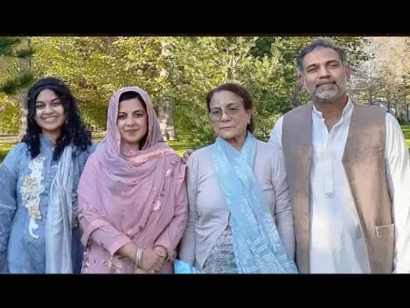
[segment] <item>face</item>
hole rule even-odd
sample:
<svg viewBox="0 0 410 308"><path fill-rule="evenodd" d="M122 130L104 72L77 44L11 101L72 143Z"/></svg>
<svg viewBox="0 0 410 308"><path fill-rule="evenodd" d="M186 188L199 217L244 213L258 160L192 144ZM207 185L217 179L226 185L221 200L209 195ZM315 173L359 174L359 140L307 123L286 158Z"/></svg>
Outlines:
<svg viewBox="0 0 410 308"><path fill-rule="evenodd" d="M144 105L137 97L132 99L126 100L120 102L119 106L117 122L117 126L119 130L122 140L127 143L131 146L139 148L139 143L143 137L147 134L148 128L148 116L145 110Z"/></svg>
<svg viewBox="0 0 410 308"><path fill-rule="evenodd" d="M320 102L324 103L329 102L333 102L346 93L347 82L350 77L350 72L348 68L342 64L339 54L331 48L318 47L304 57L303 62L303 71L300 77L302 83L305 88L314 102Z"/></svg>
<svg viewBox="0 0 410 308"><path fill-rule="evenodd" d="M64 110L62 102L52 90L45 89L39 93L36 101L36 105L35 120L42 130L44 132L53 132L60 131L62 126L66 119Z"/></svg>
<svg viewBox="0 0 410 308"><path fill-rule="evenodd" d="M246 134L247 125L250 123L251 115L251 110L245 110L241 97L229 91L219 91L214 94L210 102L210 109L209 116L214 131L218 136L227 140L240 137Z"/></svg>

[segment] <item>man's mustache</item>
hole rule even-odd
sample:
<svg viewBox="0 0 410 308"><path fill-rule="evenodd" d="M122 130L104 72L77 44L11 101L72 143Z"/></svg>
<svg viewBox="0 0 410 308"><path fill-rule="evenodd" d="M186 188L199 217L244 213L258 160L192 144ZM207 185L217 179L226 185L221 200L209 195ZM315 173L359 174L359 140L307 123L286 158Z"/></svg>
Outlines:
<svg viewBox="0 0 410 308"><path fill-rule="evenodd" d="M337 83L333 80L329 80L331 79L327 80L323 80L319 81L316 83L316 87L317 87L324 84L335 84Z"/></svg>

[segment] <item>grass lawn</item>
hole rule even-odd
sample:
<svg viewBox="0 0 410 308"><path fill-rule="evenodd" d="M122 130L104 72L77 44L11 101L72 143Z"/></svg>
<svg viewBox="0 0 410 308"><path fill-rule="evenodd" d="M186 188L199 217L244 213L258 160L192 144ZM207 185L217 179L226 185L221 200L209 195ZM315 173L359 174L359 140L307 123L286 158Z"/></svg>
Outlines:
<svg viewBox="0 0 410 308"><path fill-rule="evenodd" d="M170 141L166 143L177 151L178 155L182 156L185 150L195 148L198 140L192 140L189 135L190 134L184 133L180 133L178 136L178 140ZM0 165L6 155L13 145L12 143L0 143ZM406 139L407 144L410 152L410 125L406 126L401 126ZM101 140L101 137L95 138L97 142Z"/></svg>
<svg viewBox="0 0 410 308"><path fill-rule="evenodd" d="M179 136L178 140L168 141L167 144L173 148L175 149L179 156L182 156L184 152L188 149L190 149L194 148L196 143L194 142L198 142L197 140L193 140L186 134L181 133L181 134L177 135ZM15 143L0 143L0 166L5 157L14 144ZM101 141L102 137L98 135L98 137L92 139L97 142Z"/></svg>

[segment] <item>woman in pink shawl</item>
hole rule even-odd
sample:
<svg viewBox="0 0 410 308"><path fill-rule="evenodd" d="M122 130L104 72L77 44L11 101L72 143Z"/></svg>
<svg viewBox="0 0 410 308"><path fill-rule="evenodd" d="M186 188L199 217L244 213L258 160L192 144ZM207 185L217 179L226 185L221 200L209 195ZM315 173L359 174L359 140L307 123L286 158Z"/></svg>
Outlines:
<svg viewBox="0 0 410 308"><path fill-rule="evenodd" d="M80 211L79 220L83 233L82 241L85 247L83 262L82 273L173 273L172 263L175 257L176 249L187 224L187 196L185 184L185 166L174 150L165 144L161 134L159 123L148 95L138 87L126 87L117 91L110 100L108 111L107 134L95 151L88 159L80 180L78 192Z"/></svg>

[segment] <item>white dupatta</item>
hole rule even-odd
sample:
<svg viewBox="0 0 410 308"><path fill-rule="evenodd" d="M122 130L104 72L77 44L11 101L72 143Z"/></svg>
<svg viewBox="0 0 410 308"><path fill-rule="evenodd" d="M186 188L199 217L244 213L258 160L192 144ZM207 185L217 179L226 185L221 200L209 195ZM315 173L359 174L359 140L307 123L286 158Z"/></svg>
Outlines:
<svg viewBox="0 0 410 308"><path fill-rule="evenodd" d="M71 245L72 247L72 197L73 179L72 146L66 146L60 159L57 171L51 186L48 207L47 211L45 249L46 269L46 273L73 273Z"/></svg>

